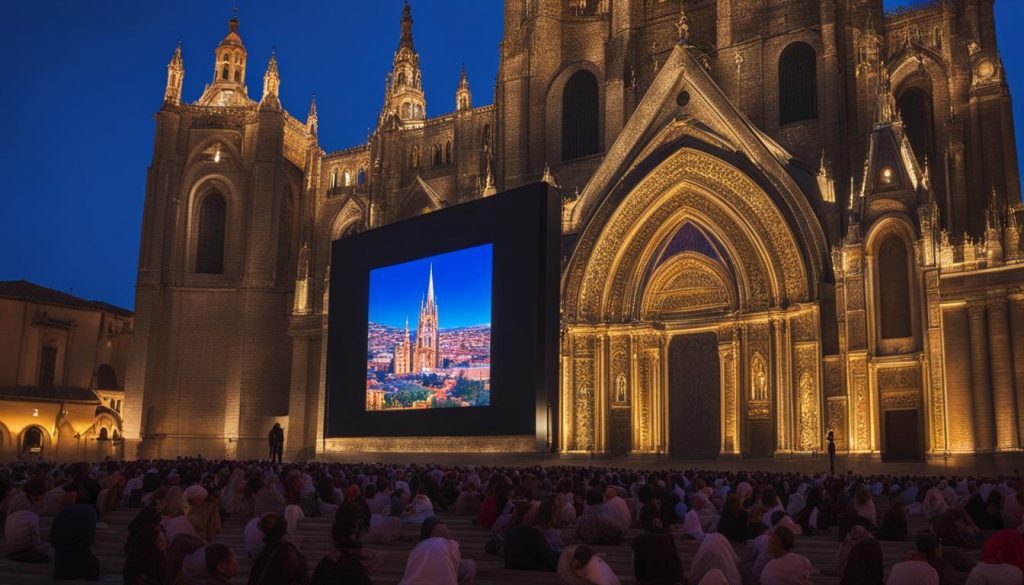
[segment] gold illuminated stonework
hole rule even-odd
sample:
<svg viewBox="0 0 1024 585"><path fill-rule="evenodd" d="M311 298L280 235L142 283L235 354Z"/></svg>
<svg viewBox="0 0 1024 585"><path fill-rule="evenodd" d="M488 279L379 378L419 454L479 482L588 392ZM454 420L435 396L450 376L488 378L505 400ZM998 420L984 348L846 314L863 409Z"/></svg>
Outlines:
<svg viewBox="0 0 1024 585"><path fill-rule="evenodd" d="M721 11L714 2L687 4L685 43L679 43L678 2L580 2L506 2L495 105L473 106L467 72L453 88L455 112L428 118L410 11L404 13L380 119L365 144L328 153L319 145L316 103L301 122L280 105L276 58L265 76L269 96L249 99L243 71L215 81L194 105L180 95L186 65L179 50L171 58L147 192L137 288L137 328L125 391L124 432L140 455L198 452L215 457L263 453L266 431L275 421L287 428L286 456L315 456L317 452L535 450L535 438L340 439L325 437L327 305L332 240L543 179L562 194L563 261L560 288L559 384L548 443L563 453L690 456L687 445L704 436L723 457L810 456L825 449L830 430L840 453L872 458L940 459L959 454L1020 453L1024 443L1024 223L1008 93L998 49L965 37L963 17L928 5L884 16L855 3L773 25L770 40L756 23L776 21L768 5ZM197 205L213 191L228 201L223 275L196 274ZM816 61L792 69L819 73L809 84L820 92L806 119L783 123L780 75L787 46L806 42ZM577 111L564 89L576 75L593 76L598 115L587 123L598 144L589 155L564 161L564 117ZM410 345L395 353L402 364L433 359ZM237 21L222 52L244 54ZM991 12L981 17L982 36L994 34ZM707 404L697 421L687 413Z"/></svg>

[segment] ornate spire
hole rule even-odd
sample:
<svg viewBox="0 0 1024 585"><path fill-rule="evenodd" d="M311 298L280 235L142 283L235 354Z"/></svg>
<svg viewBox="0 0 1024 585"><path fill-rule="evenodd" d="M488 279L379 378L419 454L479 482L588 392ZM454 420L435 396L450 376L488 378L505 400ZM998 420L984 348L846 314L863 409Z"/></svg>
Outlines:
<svg viewBox="0 0 1024 585"><path fill-rule="evenodd" d="M403 15L401 21L401 37L399 45L399 51L403 48L407 48L412 51L415 52L412 29L413 21L411 14L411 8L407 0L406 0L403 11Z"/></svg>
<svg viewBox="0 0 1024 585"><path fill-rule="evenodd" d="M457 88L456 101L456 111L468 111L471 107L471 93L464 63L461 70L460 80Z"/></svg>
<svg viewBox="0 0 1024 585"><path fill-rule="evenodd" d="M828 167L824 152L822 154L817 180L823 200L828 203L835 203L835 186Z"/></svg>
<svg viewBox="0 0 1024 585"><path fill-rule="evenodd" d="M238 31L239 23L237 12L229 21L229 32L220 43L215 51L216 59L214 77L214 83L231 83L245 85L245 70L247 54Z"/></svg>
<svg viewBox="0 0 1024 585"><path fill-rule="evenodd" d="M316 102L314 93L312 97L309 111L307 115L306 126L308 132L313 136L317 136L318 126L318 118Z"/></svg>
<svg viewBox="0 0 1024 585"><path fill-rule="evenodd" d="M892 95L890 73L884 62L880 63L880 72L878 80L878 94L876 106L875 125L878 126L890 125L901 121L894 96Z"/></svg>
<svg viewBox="0 0 1024 585"><path fill-rule="evenodd" d="M280 80L276 56L276 52L273 48L264 77L263 94L261 100L261 106L274 107L280 110L279 92Z"/></svg>
<svg viewBox="0 0 1024 585"><path fill-rule="evenodd" d="M428 285L427 296L427 306L431 306L435 303L434 292L434 283L432 269L432 264L431 262L429 269Z"/></svg>
<svg viewBox="0 0 1024 585"><path fill-rule="evenodd" d="M167 67L168 73L164 99L165 104L176 105L180 104L184 74L184 69L182 55L182 44L179 38L171 60Z"/></svg>

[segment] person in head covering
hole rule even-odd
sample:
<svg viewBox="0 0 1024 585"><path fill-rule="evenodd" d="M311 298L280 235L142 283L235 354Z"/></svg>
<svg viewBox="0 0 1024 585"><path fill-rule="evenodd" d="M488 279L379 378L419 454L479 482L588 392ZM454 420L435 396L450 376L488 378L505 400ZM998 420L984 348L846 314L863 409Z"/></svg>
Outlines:
<svg viewBox="0 0 1024 585"><path fill-rule="evenodd" d="M421 525L420 541L409 555L400 585L464 585L472 582L476 572L476 565L474 561L461 559L459 543L451 538L447 527L438 517L427 517Z"/></svg>
<svg viewBox="0 0 1024 585"><path fill-rule="evenodd" d="M407 523L421 523L427 518L434 516L434 509L431 500L422 489L414 498L412 504L412 512L404 518Z"/></svg>
<svg viewBox="0 0 1024 585"><path fill-rule="evenodd" d="M906 508L903 504L901 500L896 499L891 502L883 517L877 533L877 538L882 541L902 541L906 540L908 533L908 521Z"/></svg>
<svg viewBox="0 0 1024 585"><path fill-rule="evenodd" d="M883 568L883 553L879 542L865 529L860 525L851 530L841 548L837 571L840 577L839 585L883 585L884 581Z"/></svg>
<svg viewBox="0 0 1024 585"><path fill-rule="evenodd" d="M1017 530L1003 530L989 538L982 547L980 559L968 576L966 585L1019 585L1024 583L1024 573L1020 567L1013 563L1024 563L1024 558L1020 557L1024 546L1020 543L1021 535Z"/></svg>
<svg viewBox="0 0 1024 585"><path fill-rule="evenodd" d="M6 519L4 523L5 551L8 558L14 561L32 563L46 563L50 558L42 542L38 510L45 492L45 484L42 479L29 479L20 492L12 496L8 504Z"/></svg>
<svg viewBox="0 0 1024 585"><path fill-rule="evenodd" d="M724 508L718 522L717 530L725 536L731 541L741 543L746 542L748 538L747 526L748 522L748 512L742 508L742 503L738 494L733 493L726 497Z"/></svg>
<svg viewBox="0 0 1024 585"><path fill-rule="evenodd" d="M624 533L617 521L609 518L609 514L605 510L605 503L601 491L592 487L586 494L586 504L582 514L577 518L575 536L579 540L589 544L617 544Z"/></svg>
<svg viewBox="0 0 1024 585"><path fill-rule="evenodd" d="M704 578L706 574L714 569L721 571L730 585L743 585L738 566L738 558L731 544L723 535L716 533L706 534L696 553L690 568L689 578L690 582L698 583Z"/></svg>
<svg viewBox="0 0 1024 585"><path fill-rule="evenodd" d="M621 582L602 557L596 554L586 545L566 547L558 559L558 566L557 571L563 584L570 585L621 585Z"/></svg>
<svg viewBox="0 0 1024 585"><path fill-rule="evenodd" d="M699 515L696 510L691 509L687 513L681 530L683 539L688 539L703 540L705 537L705 533L702 527Z"/></svg>
<svg viewBox="0 0 1024 585"><path fill-rule="evenodd" d="M605 510L608 514L608 518L614 522L617 527L622 533L629 529L632 522L632 515L627 504L614 487L610 486L605 491Z"/></svg>
<svg viewBox="0 0 1024 585"><path fill-rule="evenodd" d="M552 546L543 531L533 525L533 519L527 520L532 505L528 502L524 501L518 503L512 527L505 533L503 541L504 563L505 568L515 570L544 571L554 572L557 567L558 553Z"/></svg>
<svg viewBox="0 0 1024 585"><path fill-rule="evenodd" d="M632 545L634 564L634 571L638 584L645 585L673 584L681 581L683 576L682 565L671 532L664 528L657 506L652 505L644 508L641 517L641 524L646 531L634 539Z"/></svg>
<svg viewBox="0 0 1024 585"><path fill-rule="evenodd" d="M886 583L888 585L939 585L939 576L935 569L929 564L925 556L916 551L912 551L903 562L897 563L891 568Z"/></svg>
<svg viewBox="0 0 1024 585"><path fill-rule="evenodd" d="M88 503L89 493L82 489L73 492L76 496L76 503L60 511L54 519L50 532L50 542L54 549L54 580L82 579L93 580L98 577L100 569L99 560L91 551L96 531L97 515L95 506Z"/></svg>
<svg viewBox="0 0 1024 585"><path fill-rule="evenodd" d="M943 549L938 537L930 531L923 531L916 536L916 550L924 556L927 561L936 571L939 577L939 585L962 585L964 579L943 556Z"/></svg>
<svg viewBox="0 0 1024 585"><path fill-rule="evenodd" d="M378 562L376 554L365 549L359 539L362 517L358 507L350 503L339 505L332 527L333 550L318 563L309 585L326 585L336 583L343 583L355 585L372 585L369 572Z"/></svg>
<svg viewBox="0 0 1024 585"><path fill-rule="evenodd" d="M166 553L168 545L164 533L159 524L155 523L139 524L138 529L128 540L125 546L125 561L123 570L124 582L127 584L144 583L148 585L170 585L169 565Z"/></svg>
<svg viewBox="0 0 1024 585"><path fill-rule="evenodd" d="M271 513L262 517L259 527L264 534L265 547L256 560L251 569L247 585L305 585L308 581L307 561L300 551L286 539L287 527L285 520L279 514Z"/></svg>
<svg viewBox="0 0 1024 585"><path fill-rule="evenodd" d="M782 526L777 526L772 530L768 539L768 549L772 558L764 567L760 576L760 585L809 585L812 567L810 561L805 557L794 552L795 542L794 534L788 529Z"/></svg>
<svg viewBox="0 0 1024 585"><path fill-rule="evenodd" d="M205 585L230 585L231 579L239 573L238 561L231 549L222 543L215 543L206 546L203 553L207 574Z"/></svg>
<svg viewBox="0 0 1024 585"><path fill-rule="evenodd" d="M216 498L211 499L207 490L199 484L194 484L185 490L184 496L187 507L186 517L199 537L206 543L212 542L220 532L221 528L220 509L219 503Z"/></svg>

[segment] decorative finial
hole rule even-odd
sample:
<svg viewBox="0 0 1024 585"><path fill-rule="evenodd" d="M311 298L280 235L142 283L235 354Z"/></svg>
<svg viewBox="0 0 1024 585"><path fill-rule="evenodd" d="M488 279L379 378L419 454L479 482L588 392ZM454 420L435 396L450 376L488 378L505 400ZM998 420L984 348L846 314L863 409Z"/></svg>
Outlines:
<svg viewBox="0 0 1024 585"><path fill-rule="evenodd" d="M689 34L689 23L685 8L685 0L680 0L680 11L679 18L676 24L677 32L677 44L684 45L688 44Z"/></svg>

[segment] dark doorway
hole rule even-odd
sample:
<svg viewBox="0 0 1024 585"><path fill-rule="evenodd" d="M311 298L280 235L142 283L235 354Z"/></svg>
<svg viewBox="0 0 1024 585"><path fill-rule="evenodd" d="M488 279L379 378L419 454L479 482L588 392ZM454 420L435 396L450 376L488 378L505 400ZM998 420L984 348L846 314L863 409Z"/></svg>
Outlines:
<svg viewBox="0 0 1024 585"><path fill-rule="evenodd" d="M627 408L614 408L611 411L610 453L614 455L624 455L629 453L632 448L632 440L631 410Z"/></svg>
<svg viewBox="0 0 1024 585"><path fill-rule="evenodd" d="M772 425L770 420L750 420L747 425L747 436L745 442L745 455L752 458L770 458L774 452L774 445L772 429Z"/></svg>
<svg viewBox="0 0 1024 585"><path fill-rule="evenodd" d="M885 438L884 460L889 461L895 461L918 460L922 458L919 446L918 415L916 410L890 410L884 412Z"/></svg>
<svg viewBox="0 0 1024 585"><path fill-rule="evenodd" d="M35 427L25 430L23 437L22 454L41 454L42 451L43 441L42 431Z"/></svg>
<svg viewBox="0 0 1024 585"><path fill-rule="evenodd" d="M721 392L717 335L713 333L701 333L673 337L669 349L669 418L670 454L675 457L699 459L717 458L721 448Z"/></svg>

